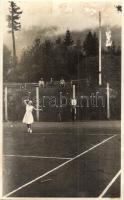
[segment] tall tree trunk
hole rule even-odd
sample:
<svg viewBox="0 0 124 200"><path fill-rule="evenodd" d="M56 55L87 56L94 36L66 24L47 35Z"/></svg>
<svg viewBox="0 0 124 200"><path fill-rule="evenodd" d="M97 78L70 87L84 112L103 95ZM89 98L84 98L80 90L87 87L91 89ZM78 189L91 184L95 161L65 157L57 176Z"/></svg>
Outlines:
<svg viewBox="0 0 124 200"><path fill-rule="evenodd" d="M12 29L12 35L13 49L13 64L15 68L16 65L16 52L15 39L14 31Z"/></svg>
<svg viewBox="0 0 124 200"><path fill-rule="evenodd" d="M15 69L16 65L16 51L15 40L14 29L13 16L14 12L13 14L14 10L13 12L13 6L11 3L12 9L12 36L13 50L13 65Z"/></svg>

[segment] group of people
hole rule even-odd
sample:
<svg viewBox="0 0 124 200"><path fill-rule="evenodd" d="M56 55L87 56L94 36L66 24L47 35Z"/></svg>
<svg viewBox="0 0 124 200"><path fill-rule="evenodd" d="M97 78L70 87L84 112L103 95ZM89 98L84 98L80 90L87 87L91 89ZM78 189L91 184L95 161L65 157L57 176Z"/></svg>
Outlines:
<svg viewBox="0 0 124 200"><path fill-rule="evenodd" d="M40 87L44 88L45 86L45 82L43 78L40 78L38 85L39 83L39 87ZM59 82L60 87L65 87L65 81L63 77L62 77ZM52 77L51 76L49 83L49 84L51 87L54 86L54 81Z"/></svg>

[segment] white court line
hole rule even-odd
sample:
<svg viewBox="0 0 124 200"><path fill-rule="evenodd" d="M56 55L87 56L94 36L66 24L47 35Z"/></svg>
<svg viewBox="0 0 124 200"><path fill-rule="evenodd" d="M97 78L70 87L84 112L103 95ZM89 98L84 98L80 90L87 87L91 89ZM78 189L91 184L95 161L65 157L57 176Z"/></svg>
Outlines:
<svg viewBox="0 0 124 200"><path fill-rule="evenodd" d="M120 175L121 173L121 169L110 182L100 195L99 198L102 198L106 193L112 185Z"/></svg>
<svg viewBox="0 0 124 200"><path fill-rule="evenodd" d="M35 135L36 134L45 135L43 134L47 135L51 134L54 135L59 133L53 132L38 132L40 133L34 132L35 133L31 132L33 133L29 133L30 135L34 134ZM84 136L91 135L96 135L96 136L105 135L105 136L108 135L108 136L111 135L117 135L117 133L113 134L112 132L111 134L109 133L110 134L105 133L107 134L102 133L104 134L100 133L102 134L99 133L99 134L94 133L94 134L93 133L89 134L85 133L87 134L84 133ZM68 133L64 132L61 132L61 134L72 134L72 132L66 132ZM26 133L27 135L29 134L27 133ZM81 134L81 133L80 132L80 134ZM119 136L119 133L118 134Z"/></svg>
<svg viewBox="0 0 124 200"><path fill-rule="evenodd" d="M84 136L90 135L101 136L101 135L104 136L105 135L106 136L107 135L109 136L112 135L110 136L117 135L117 133L113 134L114 133L110 134L103 134L105 133L101 134L100 133L98 134L94 134L96 133L86 134L88 133L84 134ZM119 134L118 133L118 135L119 135Z"/></svg>
<svg viewBox="0 0 124 200"><path fill-rule="evenodd" d="M79 154L73 158L63 163L49 171L36 178L31 181L30 181L14 190L5 195L4 198L5 198L24 188L29 185L44 177L53 172L59 169L69 163L80 157L85 154L101 145L110 140L116 136L118 135L113 135L115 136L112 136L108 138L97 144L85 151L80 154Z"/></svg>
<svg viewBox="0 0 124 200"><path fill-rule="evenodd" d="M13 157L26 158L33 158L46 159L58 159L61 160L59 159L66 160L67 159L68 160L72 158L64 157L55 157L41 156L37 156L23 155L12 155L6 154L2 156L9 157Z"/></svg>
<svg viewBox="0 0 124 200"><path fill-rule="evenodd" d="M35 132L29 133L25 132L23 133L30 136L31 135L55 135L59 133L54 132ZM109 134L111 133L107 134L106 132L106 134L102 133L104 134L100 133L102 134L98 133L100 134L92 133L90 134L84 134L84 136L91 135L99 136L106 135L104 136L109 135L107 136L113 135L117 135L117 133L113 134L114 133ZM68 133L62 132L60 133L64 135L65 134L72 134L72 132L66 132ZM13 132L6 132L6 134L10 134ZM119 133L118 134L119 136Z"/></svg>

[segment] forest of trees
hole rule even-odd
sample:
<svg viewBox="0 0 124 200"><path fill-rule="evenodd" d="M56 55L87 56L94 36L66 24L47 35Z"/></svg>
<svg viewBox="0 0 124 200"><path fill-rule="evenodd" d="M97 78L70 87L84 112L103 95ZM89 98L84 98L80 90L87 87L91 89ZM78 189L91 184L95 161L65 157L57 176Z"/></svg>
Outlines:
<svg viewBox="0 0 124 200"><path fill-rule="evenodd" d="M4 59L3 68L4 81L23 82L36 82L42 77L47 81L53 76L54 80L58 80L63 76L65 80L78 79L76 78L85 79L90 79L97 82L98 76L98 40L97 36L95 32L89 31L82 45L81 40L73 41L70 30L67 30L63 38L59 37L56 40L48 39L43 42L37 37L34 42L31 46L26 48L23 52L20 59L16 65L16 67L12 67L12 58L11 53L8 48L4 44L3 55L3 61ZM108 55L113 56L120 56L121 52L120 47L116 47L113 41L113 44L111 48L102 50L102 56Z"/></svg>

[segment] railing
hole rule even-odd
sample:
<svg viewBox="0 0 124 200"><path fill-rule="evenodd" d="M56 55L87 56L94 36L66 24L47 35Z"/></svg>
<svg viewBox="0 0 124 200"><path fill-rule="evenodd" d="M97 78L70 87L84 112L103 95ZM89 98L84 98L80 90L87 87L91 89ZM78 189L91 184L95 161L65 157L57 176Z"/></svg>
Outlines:
<svg viewBox="0 0 124 200"><path fill-rule="evenodd" d="M21 87L25 87L24 88L32 86L34 87L38 87L39 85L39 83L38 82L34 82L28 83L30 82L25 83L21 83L11 82L5 82L4 81L3 86L12 87L19 87L17 88ZM89 81L86 79L78 79L80 80L75 80L65 81L65 86L71 85L74 84L80 84L81 83L88 84ZM46 81L45 83L45 87L58 86L60 85L60 81L54 81L51 83L50 81Z"/></svg>

